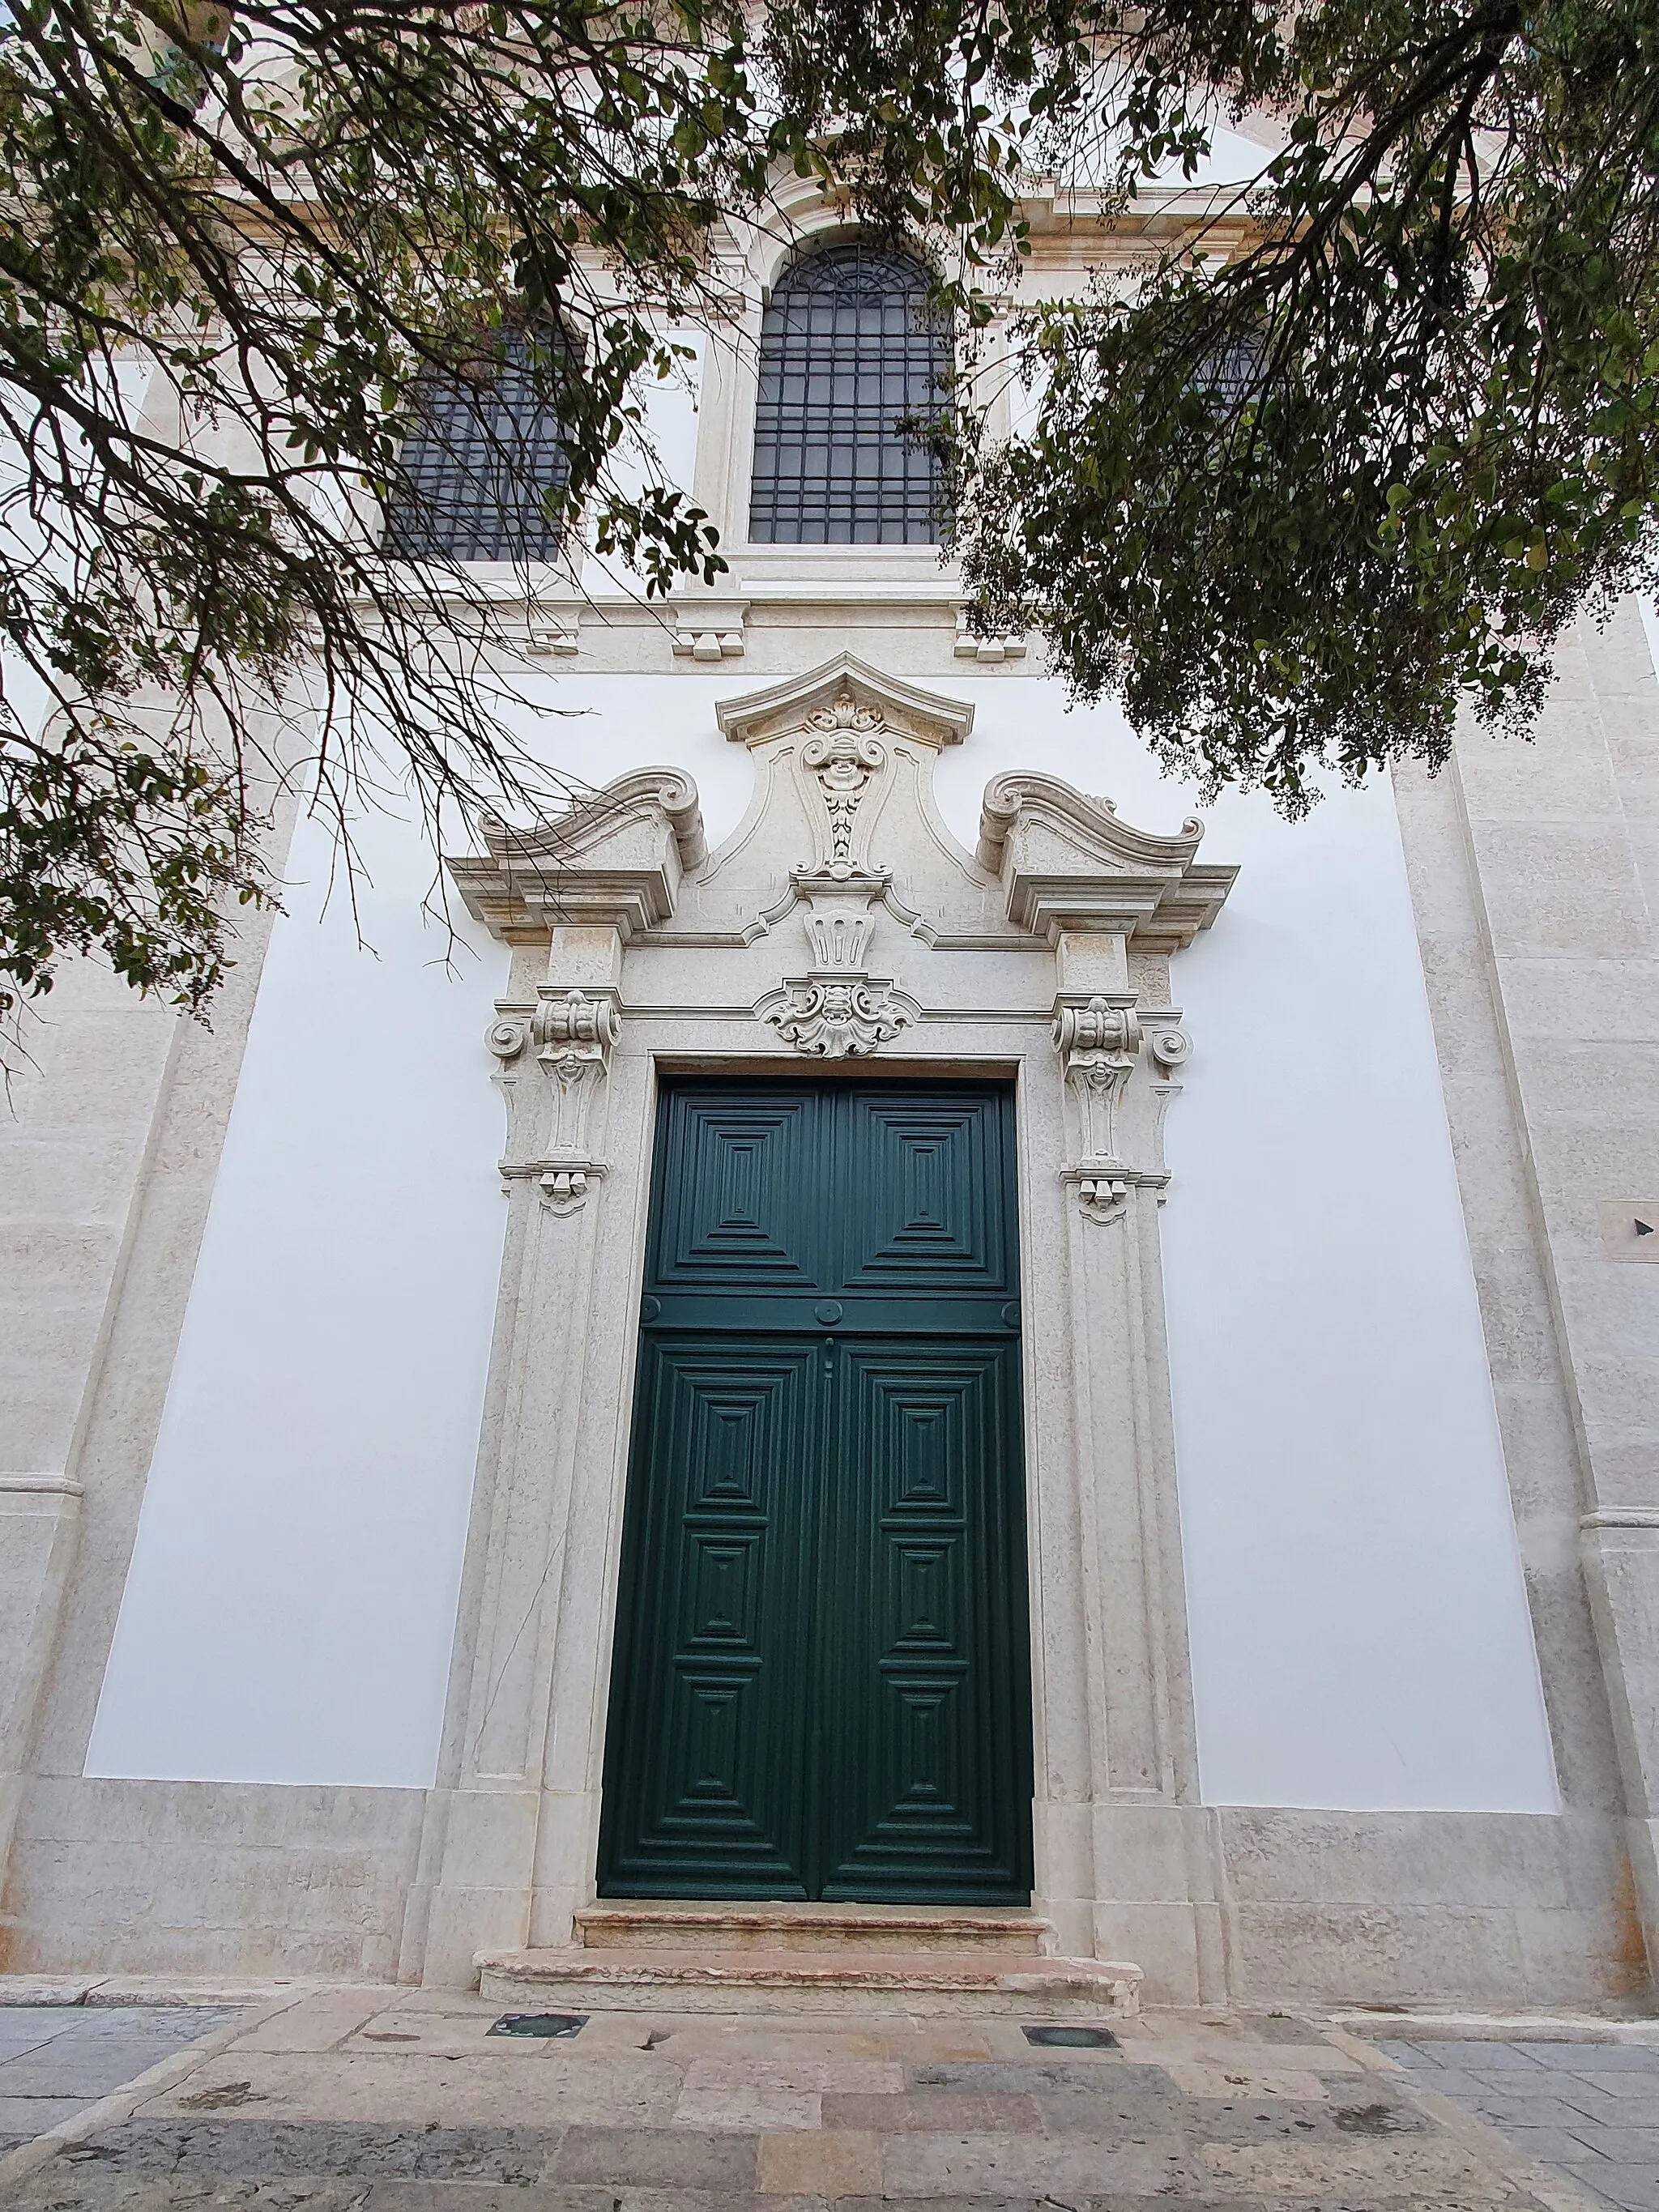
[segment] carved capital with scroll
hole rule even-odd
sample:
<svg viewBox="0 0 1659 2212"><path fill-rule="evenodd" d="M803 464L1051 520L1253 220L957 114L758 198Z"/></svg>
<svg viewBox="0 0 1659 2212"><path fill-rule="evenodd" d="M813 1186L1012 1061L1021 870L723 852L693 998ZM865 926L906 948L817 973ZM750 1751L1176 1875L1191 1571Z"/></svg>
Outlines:
<svg viewBox="0 0 1659 2212"><path fill-rule="evenodd" d="M1141 1040L1139 1026L1132 1005L1115 1004L1098 994L1082 1004L1062 1002L1056 1008L1053 1042L1062 1060L1066 1079L1077 1101L1081 1155L1085 1161L1107 1165L1118 1163L1116 1120L1121 1094L1133 1070Z"/></svg>

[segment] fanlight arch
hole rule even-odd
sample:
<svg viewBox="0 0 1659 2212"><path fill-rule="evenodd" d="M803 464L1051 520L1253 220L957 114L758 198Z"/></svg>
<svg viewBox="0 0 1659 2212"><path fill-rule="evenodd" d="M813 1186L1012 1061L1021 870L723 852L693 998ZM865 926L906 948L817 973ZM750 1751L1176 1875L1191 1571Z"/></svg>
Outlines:
<svg viewBox="0 0 1659 2212"><path fill-rule="evenodd" d="M954 360L950 326L928 308L929 273L918 259L894 246L854 237L805 250L786 269L763 317L750 516L750 542L788 544L932 544L939 539L944 489L941 468L925 436L925 426L942 415Z"/></svg>

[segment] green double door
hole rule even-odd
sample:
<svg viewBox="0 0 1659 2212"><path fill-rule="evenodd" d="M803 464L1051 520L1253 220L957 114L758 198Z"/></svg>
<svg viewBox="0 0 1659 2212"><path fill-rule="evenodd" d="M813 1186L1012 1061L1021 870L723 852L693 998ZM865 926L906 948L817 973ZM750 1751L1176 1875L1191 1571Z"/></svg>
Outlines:
<svg viewBox="0 0 1659 2212"><path fill-rule="evenodd" d="M605 1895L1012 1904L1030 1898L1031 1780L1012 1094L998 1085L686 1080L668 1085L660 1100L600 1840L599 1891Z"/></svg>

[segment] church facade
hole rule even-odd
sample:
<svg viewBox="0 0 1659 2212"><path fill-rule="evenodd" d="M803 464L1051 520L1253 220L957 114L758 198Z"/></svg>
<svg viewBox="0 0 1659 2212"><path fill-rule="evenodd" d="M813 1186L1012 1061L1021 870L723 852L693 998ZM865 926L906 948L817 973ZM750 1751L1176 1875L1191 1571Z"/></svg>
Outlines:
<svg viewBox="0 0 1659 2212"><path fill-rule="evenodd" d="M253 923L209 1031L80 970L48 1000L0 1136L0 1970L404 1979L448 1988L569 1951L596 1901L1036 1913L1048 1951L1165 2004L1641 2008L1659 1935L1659 692L1639 609L1571 640L1535 745L1465 736L1450 769L1333 791L1298 824L1237 793L1200 816L1109 709L1069 711L1037 637L976 638L938 550L932 462L890 428L895 394L925 395L946 343L915 315L920 271L803 198L775 237L731 240L732 324L700 335L697 373L655 406L662 454L721 526L729 576L662 611L598 564L525 574L470 508L464 554L522 604L518 731L586 787L568 810L441 855L458 951L421 920L433 860L396 809L365 817L358 911L330 899L327 842L295 806L283 822L284 912ZM1035 293L1111 246L1076 210L1036 211ZM1194 222L1206 195L1187 187L1142 203L1143 221Z"/></svg>

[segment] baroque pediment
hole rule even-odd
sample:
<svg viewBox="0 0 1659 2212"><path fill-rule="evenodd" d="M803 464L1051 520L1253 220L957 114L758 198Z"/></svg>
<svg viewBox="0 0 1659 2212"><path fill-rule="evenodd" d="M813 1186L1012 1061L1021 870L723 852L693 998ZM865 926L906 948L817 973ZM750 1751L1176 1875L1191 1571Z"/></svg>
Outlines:
<svg viewBox="0 0 1659 2212"><path fill-rule="evenodd" d="M976 860L1005 884L1008 920L1051 944L1066 930L1121 935L1148 951L1178 951L1213 921L1237 874L1237 866L1204 866L1195 860L1205 824L1194 817L1170 837L1140 831L1121 821L1110 799L1090 797L1051 775L1019 772L994 778L985 793Z"/></svg>
<svg viewBox="0 0 1659 2212"><path fill-rule="evenodd" d="M1197 861L1202 823L1188 820L1176 836L1151 835L1121 820L1110 799L1089 797L1048 775L1005 773L986 788L976 850L966 851L939 817L932 782L939 752L969 735L972 707L913 686L844 652L810 673L718 705L718 725L728 741L744 745L753 765L752 796L742 822L715 852L707 850L695 785L676 769L636 770L526 831L487 822L484 855L450 863L468 907L498 935L523 944L572 925L613 928L622 943L669 951L752 952L744 968L771 980L753 1004L787 1043L829 1055L872 1049L921 1015L919 958L1058 948L1065 939L1117 939L1121 949L1162 956L1188 943L1218 913L1237 871Z"/></svg>
<svg viewBox="0 0 1659 2212"><path fill-rule="evenodd" d="M707 848L696 785L678 769L651 767L630 773L526 830L486 817L481 825L484 855L450 859L447 868L471 914L505 941L534 941L557 926L580 924L616 928L626 941L671 916L684 876L706 859Z"/></svg>

